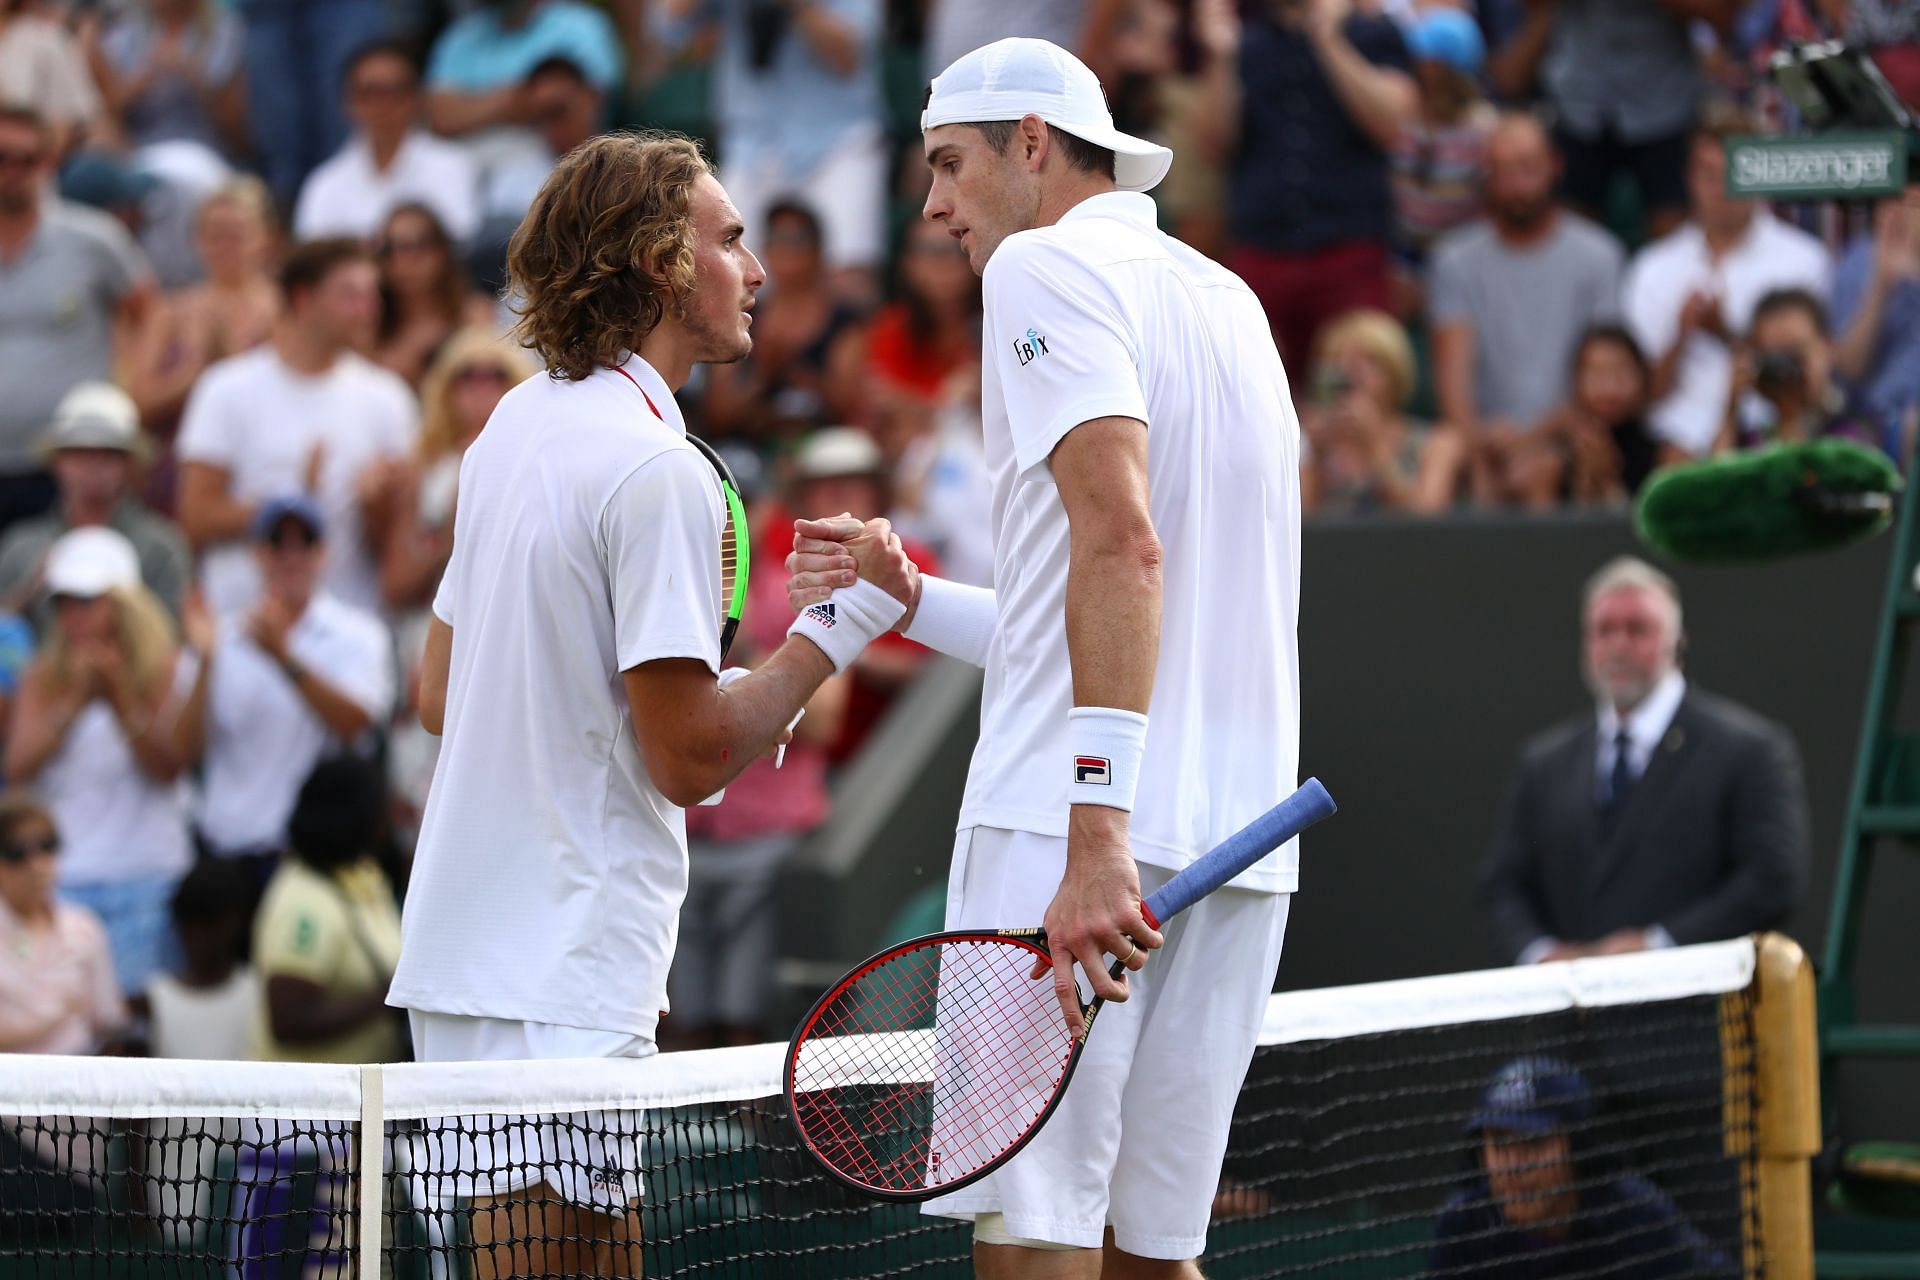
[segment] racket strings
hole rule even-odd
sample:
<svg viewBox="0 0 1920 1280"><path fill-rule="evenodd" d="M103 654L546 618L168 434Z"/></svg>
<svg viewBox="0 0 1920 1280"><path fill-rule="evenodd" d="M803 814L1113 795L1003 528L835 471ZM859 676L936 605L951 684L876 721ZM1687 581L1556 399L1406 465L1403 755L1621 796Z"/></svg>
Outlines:
<svg viewBox="0 0 1920 1280"><path fill-rule="evenodd" d="M1010 940L983 939L943 940L896 954L862 972L820 1008L794 1060L794 1118L817 1154L849 1179L877 1191L916 1192L949 1184L981 1170L1023 1140L1044 1115L1064 1076L1072 1044L1049 981L1028 977L1039 952Z"/></svg>

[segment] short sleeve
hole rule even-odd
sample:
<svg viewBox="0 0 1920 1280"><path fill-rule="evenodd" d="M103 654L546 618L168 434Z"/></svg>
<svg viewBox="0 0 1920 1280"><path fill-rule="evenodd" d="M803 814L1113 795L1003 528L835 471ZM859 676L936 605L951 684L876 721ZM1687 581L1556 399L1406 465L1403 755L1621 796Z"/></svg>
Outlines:
<svg viewBox="0 0 1920 1280"><path fill-rule="evenodd" d="M1594 293L1589 321L1596 324L1613 322L1619 319L1625 256L1618 243L1606 231L1598 231L1593 250L1594 263L1591 274L1594 284Z"/></svg>
<svg viewBox="0 0 1920 1280"><path fill-rule="evenodd" d="M448 568L443 572L431 604L431 610L435 618L449 627L455 626L456 592L454 585L455 577L451 561ZM456 538L456 556L458 543Z"/></svg>
<svg viewBox="0 0 1920 1280"><path fill-rule="evenodd" d="M1433 323L1449 323L1470 319L1468 300L1468 276L1462 244L1455 239L1441 242L1433 257L1429 283L1429 312Z"/></svg>
<svg viewBox="0 0 1920 1280"><path fill-rule="evenodd" d="M725 515L717 477L707 462L690 447L669 449L636 469L614 492L601 518L602 548L612 604L617 668L624 672L649 661L671 658L697 658L719 673L719 546Z"/></svg>
<svg viewBox="0 0 1920 1280"><path fill-rule="evenodd" d="M477 14L468 14L449 25L434 43L429 56L425 80L429 90L463 90L460 64L465 51L464 46L471 42L470 29L479 18Z"/></svg>
<svg viewBox="0 0 1920 1280"><path fill-rule="evenodd" d="M1002 244L984 278L988 357L997 366L1018 467L1023 473L1047 461L1057 443L1079 424L1105 417L1129 417L1150 425L1140 374L1137 332L1108 282L1090 265L1048 240L1015 237Z"/></svg>
<svg viewBox="0 0 1920 1280"><path fill-rule="evenodd" d="M100 236L98 242L102 289L105 297L116 304L136 288L151 279L152 273L145 256L133 238L119 222L109 218L98 221Z"/></svg>
<svg viewBox="0 0 1920 1280"><path fill-rule="evenodd" d="M338 971L341 953L346 939L346 926L339 905L323 901L303 885L287 885L292 892L269 893L255 928L253 960L264 981L276 976L291 976L323 985L331 981Z"/></svg>
<svg viewBox="0 0 1920 1280"><path fill-rule="evenodd" d="M197 462L230 469L238 453L242 429L226 389L226 381L217 371L210 375L203 375L194 386L185 405L176 444L176 453L181 462Z"/></svg>

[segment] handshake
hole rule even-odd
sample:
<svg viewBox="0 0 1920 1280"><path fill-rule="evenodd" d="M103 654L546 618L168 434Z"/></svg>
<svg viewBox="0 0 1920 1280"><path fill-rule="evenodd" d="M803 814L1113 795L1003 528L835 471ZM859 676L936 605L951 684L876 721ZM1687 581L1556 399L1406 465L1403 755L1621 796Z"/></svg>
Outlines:
<svg viewBox="0 0 1920 1280"><path fill-rule="evenodd" d="M867 644L888 630L907 628L917 605L921 584L918 568L905 554L899 537L885 518L862 521L845 513L833 518L795 521L794 549L787 561L789 602L798 616L788 634L805 636L825 653L838 671L844 671Z"/></svg>

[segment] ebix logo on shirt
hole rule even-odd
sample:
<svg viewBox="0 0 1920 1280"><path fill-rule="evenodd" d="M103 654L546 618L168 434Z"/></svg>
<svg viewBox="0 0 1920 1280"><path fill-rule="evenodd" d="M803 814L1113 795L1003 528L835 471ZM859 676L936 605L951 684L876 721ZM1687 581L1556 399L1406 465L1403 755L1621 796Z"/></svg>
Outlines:
<svg viewBox="0 0 1920 1280"><path fill-rule="evenodd" d="M1013 349L1022 368L1040 356L1048 353L1047 340L1044 335L1039 335L1035 329L1029 327L1023 338L1016 339L1013 343Z"/></svg>

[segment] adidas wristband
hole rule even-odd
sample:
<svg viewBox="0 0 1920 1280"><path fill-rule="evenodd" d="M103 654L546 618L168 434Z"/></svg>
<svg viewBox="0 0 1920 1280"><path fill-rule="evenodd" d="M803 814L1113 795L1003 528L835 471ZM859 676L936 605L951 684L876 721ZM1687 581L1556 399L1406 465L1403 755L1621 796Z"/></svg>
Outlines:
<svg viewBox="0 0 1920 1280"><path fill-rule="evenodd" d="M814 643L833 662L836 673L845 671L869 643L890 629L905 612L905 605L879 587L863 579L850 586L836 589L829 598L802 611L786 634L802 636Z"/></svg>
<svg viewBox="0 0 1920 1280"><path fill-rule="evenodd" d="M1069 788L1069 805L1097 805L1132 812L1146 740L1148 717L1140 713L1107 707L1074 707L1068 714L1068 742L1072 756L1072 776Z"/></svg>

